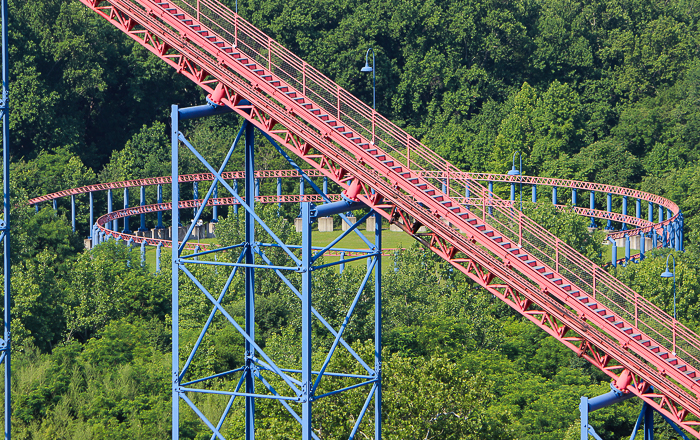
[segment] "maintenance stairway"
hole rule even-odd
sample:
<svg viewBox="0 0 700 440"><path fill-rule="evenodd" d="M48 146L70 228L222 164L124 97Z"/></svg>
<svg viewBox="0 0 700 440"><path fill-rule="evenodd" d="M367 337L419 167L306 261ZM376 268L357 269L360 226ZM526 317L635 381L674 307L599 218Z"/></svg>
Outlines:
<svg viewBox="0 0 700 440"><path fill-rule="evenodd" d="M463 173L224 6L214 0L149 1L145 0L80 1L210 93L209 99L214 104L227 106L326 176L343 186L348 197L365 203L427 245L441 257L611 377L619 389L637 396L699 439L700 337L522 214L512 202L499 199L473 179L449 178ZM419 226L426 226L430 233L418 234Z"/></svg>

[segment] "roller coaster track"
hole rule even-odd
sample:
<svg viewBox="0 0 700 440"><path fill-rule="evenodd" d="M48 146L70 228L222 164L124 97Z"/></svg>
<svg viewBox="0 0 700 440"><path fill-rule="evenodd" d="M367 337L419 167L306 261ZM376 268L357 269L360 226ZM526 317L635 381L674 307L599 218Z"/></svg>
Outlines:
<svg viewBox="0 0 700 440"><path fill-rule="evenodd" d="M208 92L212 102L227 106L324 175L344 187L346 196L361 201L426 244L442 258L612 378L622 391L634 394L699 439L700 337L522 214L512 202L499 199L471 177L452 179L459 170L230 10L214 0L80 0L84 4ZM432 231L426 235L416 233L422 224ZM468 183L471 197L463 197L464 181Z"/></svg>

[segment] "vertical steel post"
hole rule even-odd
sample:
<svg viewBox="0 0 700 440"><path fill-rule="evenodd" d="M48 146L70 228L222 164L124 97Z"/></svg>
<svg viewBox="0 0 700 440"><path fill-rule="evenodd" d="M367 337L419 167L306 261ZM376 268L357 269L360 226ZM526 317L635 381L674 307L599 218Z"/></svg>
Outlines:
<svg viewBox="0 0 700 440"><path fill-rule="evenodd" d="M612 194L608 192L607 197L607 212L611 214L612 206ZM611 219L608 219L606 227L606 230L612 230L612 224Z"/></svg>
<svg viewBox="0 0 700 440"><path fill-rule="evenodd" d="M112 188L108 189L108 198L107 202L108 206L108 214L112 213L113 211L113 193ZM107 222L107 228L111 230L117 230L116 225L116 220L115 220L111 222Z"/></svg>
<svg viewBox="0 0 700 440"><path fill-rule="evenodd" d="M644 414L644 440L654 440L654 412L653 408L646 404L646 410Z"/></svg>
<svg viewBox="0 0 700 440"><path fill-rule="evenodd" d="M629 262L631 257L631 246L630 239L629 235L625 234L625 258L626 262Z"/></svg>
<svg viewBox="0 0 700 440"><path fill-rule="evenodd" d="M589 226L591 228L596 228L595 219L592 212L595 208L595 192L591 190L590 195L590 202L591 218L591 222Z"/></svg>
<svg viewBox="0 0 700 440"><path fill-rule="evenodd" d="M342 274L345 268L345 264L344 261L345 257L345 253L346 252L342 251L340 253L340 259L341 263L339 265L339 273Z"/></svg>
<svg viewBox="0 0 700 440"><path fill-rule="evenodd" d="M312 323L311 272L312 258L311 239L312 228L309 202L303 202L301 206L302 228L302 265L301 269L302 283L302 305L301 309L302 325L302 367L301 378L302 394L301 398L302 412L302 440L312 440L312 399L311 388L313 384L312 369Z"/></svg>
<svg viewBox="0 0 700 440"><path fill-rule="evenodd" d="M239 181L235 180L233 182L233 188L236 193L237 195L238 193L238 182ZM237 218L239 211L239 204L235 204L234 207L234 212Z"/></svg>
<svg viewBox="0 0 700 440"><path fill-rule="evenodd" d="M10 328L11 318L11 264L10 259L11 255L10 240L10 156L9 152L10 144L9 97L9 85L8 18L9 10L7 0L2 0L1 14L2 20L2 98L1 106L3 131L3 208L4 230L5 234L3 243L4 259L3 269L4 291L4 340L3 349L5 356L4 394L5 420L5 440L10 440L11 436L11 336Z"/></svg>
<svg viewBox="0 0 700 440"><path fill-rule="evenodd" d="M178 161L178 154L179 142L178 138L179 124L178 106L173 104L171 112L172 126L171 139L171 146L172 208L172 308L171 312L172 328L172 362L171 366L172 374L172 440L179 440L179 400L180 390L179 367L179 262L178 240L179 212L178 206L179 202L179 195L178 180L179 176Z"/></svg>
<svg viewBox="0 0 700 440"><path fill-rule="evenodd" d="M198 209L198 203L196 202L199 198L199 182L194 180L193 185L193 199L195 200L195 207L193 210L193 220L196 216L197 211Z"/></svg>
<svg viewBox="0 0 700 440"><path fill-rule="evenodd" d="M513 182L511 182L510 187L510 201L514 201L515 191L515 183Z"/></svg>
<svg viewBox="0 0 700 440"><path fill-rule="evenodd" d="M126 234L130 234L132 232L129 228L129 217L128 215L124 217L124 228L122 232ZM124 188L124 209L128 209L129 207L129 190L128 188Z"/></svg>
<svg viewBox="0 0 700 440"><path fill-rule="evenodd" d="M300 211L301 209L301 205L303 202L305 189L304 178L302 177L300 177L299 189L300 199Z"/></svg>
<svg viewBox="0 0 700 440"><path fill-rule="evenodd" d="M141 267L144 267L145 265L145 255L146 249L145 251L146 242L145 240L141 242L141 256L140 254L141 260Z"/></svg>
<svg viewBox="0 0 700 440"><path fill-rule="evenodd" d="M53 199L52 202L54 211L57 211L57 199Z"/></svg>
<svg viewBox="0 0 700 440"><path fill-rule="evenodd" d="M160 241L157 245L156 250L156 273L160 273L161 265L161 254L162 244Z"/></svg>
<svg viewBox="0 0 700 440"><path fill-rule="evenodd" d="M622 214L626 216L627 214L628 200L628 196L623 196L622 207ZM621 230L627 230L626 222L623 222L622 225Z"/></svg>
<svg viewBox="0 0 700 440"><path fill-rule="evenodd" d="M617 265L617 246L615 241L613 239L612 243L611 260L611 265L614 267L618 266Z"/></svg>
<svg viewBox="0 0 700 440"><path fill-rule="evenodd" d="M328 194L328 178L329 177L325 176L323 178L323 192L324 194Z"/></svg>
<svg viewBox="0 0 700 440"><path fill-rule="evenodd" d="M537 203L537 187L536 185L532 185L532 203Z"/></svg>
<svg viewBox="0 0 700 440"><path fill-rule="evenodd" d="M278 177L277 180L277 190L278 210L278 216L282 206L281 200L282 188L282 179Z"/></svg>
<svg viewBox="0 0 700 440"><path fill-rule="evenodd" d="M255 197L259 197L260 193L260 178L256 178L255 181Z"/></svg>
<svg viewBox="0 0 700 440"><path fill-rule="evenodd" d="M589 436L588 435L588 398L582 395L581 400L579 407L580 413L580 440L588 440Z"/></svg>
<svg viewBox="0 0 700 440"><path fill-rule="evenodd" d="M254 153L255 127L246 120L245 125L245 201L254 211L256 184L254 173ZM255 271L253 267L245 267L245 331L254 342L255 339L255 279ZM246 243L245 258L245 263L249 265L255 265L253 246L255 239L255 221L250 212L245 210L245 239ZM252 344L246 338L245 347L245 393L254 394L255 388L253 372L255 352ZM245 396L245 440L255 440L255 399L251 396Z"/></svg>
<svg viewBox="0 0 700 440"><path fill-rule="evenodd" d="M644 259L645 258L645 254L646 240L645 234L641 234L639 235L640 239L640 261Z"/></svg>
<svg viewBox="0 0 700 440"><path fill-rule="evenodd" d="M382 413L381 409L382 401L382 388L381 384L382 378L382 278L382 253L382 225L383 217L377 212L375 212L375 245L377 253L376 257L377 261L374 270L375 274L375 363L374 367L376 376L375 405L375 440L381 440L382 426Z"/></svg>
<svg viewBox="0 0 700 440"><path fill-rule="evenodd" d="M491 215L493 214L493 209L491 205L491 202L493 198L493 182L491 181L488 182L489 201L488 214Z"/></svg>
<svg viewBox="0 0 700 440"><path fill-rule="evenodd" d="M573 188L572 191L572 206L577 206L577 201L578 203L577 196L577 188Z"/></svg>
<svg viewBox="0 0 700 440"><path fill-rule="evenodd" d="M558 187L554 186L552 188L552 201L553 205L556 205L558 200L557 193L557 188Z"/></svg>
<svg viewBox="0 0 700 440"><path fill-rule="evenodd" d="M71 215L72 231L75 232L76 230L76 212L75 199L75 195L71 195Z"/></svg>
<svg viewBox="0 0 700 440"><path fill-rule="evenodd" d="M641 199L636 199L636 208L635 210L636 218L641 218Z"/></svg>
<svg viewBox="0 0 700 440"><path fill-rule="evenodd" d="M92 229L94 225L94 209L93 192L89 192L89 228Z"/></svg>
<svg viewBox="0 0 700 440"><path fill-rule="evenodd" d="M140 216L140 223L139 232L143 232L147 231L146 224L146 216L143 212ZM141 207L145 206L146 202L145 191L145 186L142 185L140 188L140 205Z"/></svg>
<svg viewBox="0 0 700 440"><path fill-rule="evenodd" d="M158 184L157 189L157 203L162 204L163 202L163 197L162 184ZM163 217L162 216L162 211L158 211L157 219L158 217L157 229L164 229L164 227L162 221Z"/></svg>
<svg viewBox="0 0 700 440"><path fill-rule="evenodd" d="M211 223L218 223L218 206L215 201L212 210L213 210L212 219ZM212 195L213 199L218 199L218 181L215 180L213 183L214 187Z"/></svg>

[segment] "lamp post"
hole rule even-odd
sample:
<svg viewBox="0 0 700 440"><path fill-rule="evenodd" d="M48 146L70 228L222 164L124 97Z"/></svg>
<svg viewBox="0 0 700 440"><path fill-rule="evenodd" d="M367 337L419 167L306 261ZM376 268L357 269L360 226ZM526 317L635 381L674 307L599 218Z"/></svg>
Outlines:
<svg viewBox="0 0 700 440"><path fill-rule="evenodd" d="M673 314L674 322L677 318L676 309L676 293L675 270L675 258L672 254L668 254L666 262L666 269L661 275L662 278L673 278ZM673 261L673 272L669 272L668 261L669 256Z"/></svg>
<svg viewBox="0 0 700 440"><path fill-rule="evenodd" d="M376 112L376 82L375 59L375 53L372 47L369 47L366 53L366 61L365 66L361 68L361 72L372 72L373 86L373 108ZM372 54L372 65L370 66L368 62L368 57L371 50Z"/></svg>
<svg viewBox="0 0 700 440"><path fill-rule="evenodd" d="M522 156L520 151L516 151L518 152L514 152L512 161L513 163L512 168L507 174L511 176L519 176L520 190L520 210L522 213ZM519 157L519 169L515 169L515 159L516 153Z"/></svg>

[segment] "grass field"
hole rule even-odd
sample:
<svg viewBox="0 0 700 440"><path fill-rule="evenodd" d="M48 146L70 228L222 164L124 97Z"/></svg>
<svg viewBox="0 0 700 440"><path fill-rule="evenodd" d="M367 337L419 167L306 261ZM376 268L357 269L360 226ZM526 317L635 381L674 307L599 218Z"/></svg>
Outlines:
<svg viewBox="0 0 700 440"><path fill-rule="evenodd" d="M402 232L393 232L385 228L382 235L382 244L386 254L391 249L403 248L410 246L414 240L409 236ZM312 235L312 245L322 247L329 244L342 233L342 231L324 232L314 231ZM339 248L352 249L367 249L366 245L357 234L353 232L347 236L335 246ZM156 268L156 246L146 246L146 265L154 272ZM361 233L368 239L370 243L374 243L374 232L369 232L362 229ZM216 238L191 241L189 243L217 243ZM324 258L326 262L338 261L339 257L329 257ZM348 264L354 266L364 264L364 261L355 261ZM167 248L162 248L162 254L168 254L172 251ZM140 248L134 245L134 252L140 252ZM185 253L191 253L189 250Z"/></svg>

